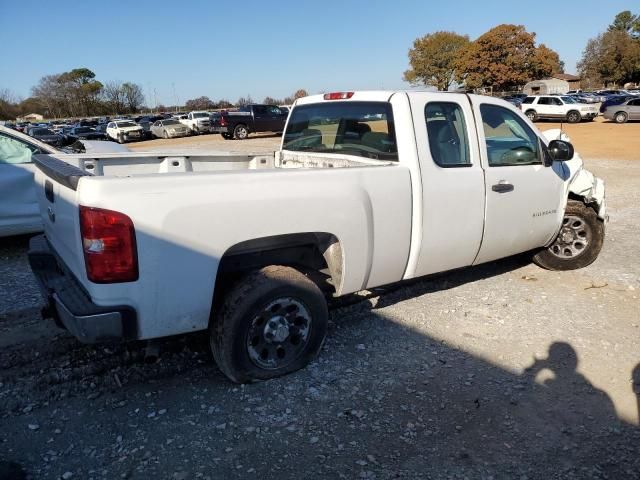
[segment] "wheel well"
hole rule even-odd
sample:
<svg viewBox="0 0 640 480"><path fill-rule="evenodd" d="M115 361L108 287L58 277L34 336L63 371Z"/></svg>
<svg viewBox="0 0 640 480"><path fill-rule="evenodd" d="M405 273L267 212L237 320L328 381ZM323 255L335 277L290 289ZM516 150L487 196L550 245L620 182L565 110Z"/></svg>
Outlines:
<svg viewBox="0 0 640 480"><path fill-rule="evenodd" d="M341 244L335 235L323 232L302 233L279 235L254 239L238 243L227 250L220 260L216 277L214 292L214 305L221 300L225 290L247 273L271 265L283 265L295 268L307 275L323 291L328 294L336 293L339 289L342 281L343 259Z"/></svg>
<svg viewBox="0 0 640 480"><path fill-rule="evenodd" d="M567 111L567 115L568 115L572 113L578 113L576 114L581 115L579 111L574 109Z"/></svg>

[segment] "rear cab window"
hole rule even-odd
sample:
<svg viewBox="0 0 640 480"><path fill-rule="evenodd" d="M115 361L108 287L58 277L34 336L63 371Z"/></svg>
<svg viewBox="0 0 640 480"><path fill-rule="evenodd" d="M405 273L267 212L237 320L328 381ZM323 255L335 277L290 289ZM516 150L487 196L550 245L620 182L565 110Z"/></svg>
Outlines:
<svg viewBox="0 0 640 480"><path fill-rule="evenodd" d="M457 103L447 102L428 102L425 107L425 116L430 150L432 158L437 165L444 168L459 167L470 167L471 164L466 126L462 109Z"/></svg>
<svg viewBox="0 0 640 480"><path fill-rule="evenodd" d="M359 156L364 158L397 161L398 157L395 130L391 104L386 102L329 101L323 103L300 105L292 110L286 132L284 136L283 149L289 151L335 153Z"/></svg>

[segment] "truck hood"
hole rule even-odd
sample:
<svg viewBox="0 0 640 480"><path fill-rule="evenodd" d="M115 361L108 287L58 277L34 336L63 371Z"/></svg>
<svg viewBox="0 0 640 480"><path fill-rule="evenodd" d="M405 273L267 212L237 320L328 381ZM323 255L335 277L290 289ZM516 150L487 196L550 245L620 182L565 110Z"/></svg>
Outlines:
<svg viewBox="0 0 640 480"><path fill-rule="evenodd" d="M585 168L583 160L576 150L573 159L567 162L563 162L563 166L568 169L568 177L567 184L569 192L584 198L587 204L593 204L597 212L599 217L606 221L608 218L606 211L605 190L605 185L604 181ZM550 129L542 132L547 144L552 140L563 140L571 143L570 137L560 129Z"/></svg>

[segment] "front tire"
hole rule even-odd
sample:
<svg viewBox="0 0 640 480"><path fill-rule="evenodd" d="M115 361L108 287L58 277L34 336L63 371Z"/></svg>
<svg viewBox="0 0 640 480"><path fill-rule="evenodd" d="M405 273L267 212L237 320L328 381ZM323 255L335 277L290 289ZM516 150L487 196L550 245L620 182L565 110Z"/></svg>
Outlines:
<svg viewBox="0 0 640 480"><path fill-rule="evenodd" d="M537 113L533 110L528 110L525 114L529 119L532 122L536 122L538 118L538 117Z"/></svg>
<svg viewBox="0 0 640 480"><path fill-rule="evenodd" d="M326 301L318 286L299 271L286 266L269 266L250 273L229 291L219 311L212 320L210 331L210 343L213 355L220 370L233 382L245 383L275 378L303 368L317 356L327 335L328 313Z"/></svg>
<svg viewBox="0 0 640 480"><path fill-rule="evenodd" d="M566 119L568 123L579 123L581 120L581 116L579 112L575 111L571 111L567 113L567 115Z"/></svg>
<svg viewBox="0 0 640 480"><path fill-rule="evenodd" d="M164 139L168 139L169 137L167 131L165 131L167 130L163 131L163 137Z"/></svg>
<svg viewBox="0 0 640 480"><path fill-rule="evenodd" d="M547 248L536 253L533 258L533 262L544 269L562 271L583 268L594 262L602 249L605 235L605 229L604 222L598 218L594 209L577 200L569 200L567 206L563 220L563 224L555 241Z"/></svg>
<svg viewBox="0 0 640 480"><path fill-rule="evenodd" d="M628 120L628 115L624 112L619 112L615 115L614 119L616 123L621 124L626 123Z"/></svg>

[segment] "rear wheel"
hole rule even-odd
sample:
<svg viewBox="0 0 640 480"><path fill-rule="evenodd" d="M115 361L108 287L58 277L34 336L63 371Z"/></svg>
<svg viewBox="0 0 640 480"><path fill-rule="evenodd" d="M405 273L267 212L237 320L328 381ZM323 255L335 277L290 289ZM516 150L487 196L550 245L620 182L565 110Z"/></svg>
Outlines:
<svg viewBox="0 0 640 480"><path fill-rule="evenodd" d="M163 131L163 137L164 139L168 139L169 137L167 131L165 131L167 130Z"/></svg>
<svg viewBox="0 0 640 480"><path fill-rule="evenodd" d="M628 115L624 112L617 112L614 118L615 122L620 124L625 123L628 121Z"/></svg>
<svg viewBox="0 0 640 480"><path fill-rule="evenodd" d="M566 118L568 123L579 123L581 120L581 116L579 112L575 111L571 111L567 113L567 117Z"/></svg>
<svg viewBox="0 0 640 480"><path fill-rule="evenodd" d="M532 122L536 122L538 118L537 113L533 110L527 110L525 114L529 119Z"/></svg>
<svg viewBox="0 0 640 480"><path fill-rule="evenodd" d="M569 200L567 206L560 231L555 241L547 248L536 253L533 258L534 262L543 268L551 270L571 270L586 267L595 261L602 248L605 235L605 225L598 217L594 209L586 205L582 201Z"/></svg>
<svg viewBox="0 0 640 480"><path fill-rule="evenodd" d="M246 139L247 138L249 133L247 128L245 125L239 124L234 129L233 135L235 139L242 140Z"/></svg>
<svg viewBox="0 0 640 480"><path fill-rule="evenodd" d="M317 356L326 336L328 320L327 304L318 286L299 271L289 267L279 266L268 266L249 274L228 292L219 312L212 320L210 331L210 344L215 359L221 371L231 380L238 383L245 383L278 377L303 368Z"/></svg>

